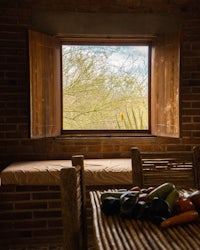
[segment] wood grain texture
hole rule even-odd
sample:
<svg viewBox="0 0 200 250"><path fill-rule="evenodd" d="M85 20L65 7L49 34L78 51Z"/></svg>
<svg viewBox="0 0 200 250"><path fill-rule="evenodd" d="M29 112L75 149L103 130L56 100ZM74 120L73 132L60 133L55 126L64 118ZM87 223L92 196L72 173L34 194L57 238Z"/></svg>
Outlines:
<svg viewBox="0 0 200 250"><path fill-rule="evenodd" d="M160 228L149 221L145 221L129 219L123 219L117 216L105 216L101 211L101 203L100 198L102 193L98 191L91 191L90 196L92 208L93 218L93 227L94 227L96 250L108 250L113 249L118 250L143 249L150 250L154 249L165 250L188 250L199 249L200 243L200 222L198 219L196 222L187 224L180 226L169 228L162 230Z"/></svg>
<svg viewBox="0 0 200 250"><path fill-rule="evenodd" d="M200 170L200 147L195 146L192 152L186 152L188 153L180 152L140 152L138 148L136 147L131 148L132 167L133 183L141 187L146 186L156 186L161 184L165 182L171 182L175 184L179 188L199 188Z"/></svg>
<svg viewBox="0 0 200 250"><path fill-rule="evenodd" d="M80 166L75 167L63 168L61 171L61 185L62 203L62 207L63 229L63 249L68 250L77 250L82 249L83 243L83 224L81 216L82 214L82 208L81 185L81 179L80 174L81 170Z"/></svg>
<svg viewBox="0 0 200 250"><path fill-rule="evenodd" d="M159 37L153 41L152 50L152 61L151 96L151 112L152 134L161 136L178 137L180 136L179 119L179 99L180 63L180 34L178 33L163 35Z"/></svg>
<svg viewBox="0 0 200 250"><path fill-rule="evenodd" d="M29 53L30 75L30 97L31 119L31 138L37 138L55 136L60 134L61 127L60 123L61 115L60 109L61 105L60 86L60 46L58 41L54 37L43 34L29 30Z"/></svg>

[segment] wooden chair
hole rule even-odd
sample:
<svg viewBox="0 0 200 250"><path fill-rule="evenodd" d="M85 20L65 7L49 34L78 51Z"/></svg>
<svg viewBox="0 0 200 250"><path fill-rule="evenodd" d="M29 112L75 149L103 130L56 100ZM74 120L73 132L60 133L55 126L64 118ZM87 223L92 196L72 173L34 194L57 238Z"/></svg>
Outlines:
<svg viewBox="0 0 200 250"><path fill-rule="evenodd" d="M156 186L165 182L171 182L175 184L179 188L200 188L200 146L194 147L192 152L142 152L136 147L131 148L132 169L133 181L134 185L137 185L141 187L148 186Z"/></svg>

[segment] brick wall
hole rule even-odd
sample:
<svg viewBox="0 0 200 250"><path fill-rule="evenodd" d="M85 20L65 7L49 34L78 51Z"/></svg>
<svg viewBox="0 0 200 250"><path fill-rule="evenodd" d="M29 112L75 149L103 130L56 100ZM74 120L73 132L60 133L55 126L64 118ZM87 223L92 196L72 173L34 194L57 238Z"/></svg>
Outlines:
<svg viewBox="0 0 200 250"><path fill-rule="evenodd" d="M0 117L0 150L1 168L9 162L15 160L38 159L65 158L70 158L72 154L83 154L87 157L128 157L130 153L130 146L137 146L143 151L156 151L161 150L178 151L190 151L194 145L200 144L200 75L199 71L200 65L200 15L198 1L178 0L148 0L126 1L69 1L49 1L45 0L39 1L22 0L10 1L2 0L0 6ZM183 17L182 30L181 75L181 96L180 100L181 110L180 114L181 128L181 138L177 139L173 138L147 137L108 137L100 138L96 137L82 138L64 137L34 140L29 139L29 121L30 117L29 106L29 88L28 43L27 30L32 28L32 20L31 15L34 9L64 10L73 11L100 12L116 12L130 13L134 12L153 13L176 13Z"/></svg>
<svg viewBox="0 0 200 250"><path fill-rule="evenodd" d="M1 186L0 189L0 245L4 243L14 244L24 242L29 242L35 243L47 241L54 241L58 240L62 243L62 227L61 199L60 186L22 186L8 185L6 186Z"/></svg>

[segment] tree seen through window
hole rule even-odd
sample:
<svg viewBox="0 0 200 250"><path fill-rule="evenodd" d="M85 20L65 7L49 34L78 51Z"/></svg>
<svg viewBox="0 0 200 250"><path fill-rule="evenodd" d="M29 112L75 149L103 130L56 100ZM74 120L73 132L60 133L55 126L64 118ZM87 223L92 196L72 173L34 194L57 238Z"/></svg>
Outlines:
<svg viewBox="0 0 200 250"><path fill-rule="evenodd" d="M62 45L63 79L63 130L145 130L149 129L149 116L148 97L149 99L148 80L149 75L148 68L148 54L149 46L133 46L127 45L123 46L109 45Z"/></svg>

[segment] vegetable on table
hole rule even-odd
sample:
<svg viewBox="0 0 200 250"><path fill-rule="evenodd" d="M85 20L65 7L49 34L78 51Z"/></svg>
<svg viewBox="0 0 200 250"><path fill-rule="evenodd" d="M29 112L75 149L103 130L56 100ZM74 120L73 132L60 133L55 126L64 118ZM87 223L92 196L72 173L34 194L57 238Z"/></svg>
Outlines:
<svg viewBox="0 0 200 250"><path fill-rule="evenodd" d="M108 197L104 198L102 202L101 207L102 212L106 215L111 215L118 214L120 211L120 198L118 198L110 196L111 197Z"/></svg>
<svg viewBox="0 0 200 250"><path fill-rule="evenodd" d="M102 193L101 196L101 201L102 203L104 199L108 197L120 198L120 197L122 194L131 192L132 191L122 190L120 191L120 190L113 192L111 192L113 191L109 192L110 191Z"/></svg>
<svg viewBox="0 0 200 250"><path fill-rule="evenodd" d="M168 195L165 200L167 203L171 212L173 212L174 206L176 203L179 197L179 193L175 187Z"/></svg>
<svg viewBox="0 0 200 250"><path fill-rule="evenodd" d="M199 216L197 211L195 210L189 210L191 211L187 211L174 216L170 217L165 220L161 222L160 226L161 228L165 228L173 226L180 225L186 223L192 222L198 219Z"/></svg>
<svg viewBox="0 0 200 250"><path fill-rule="evenodd" d="M159 216L167 218L170 217L171 213L170 209L169 208L168 203L164 200L157 197L154 197L154 198L151 203L149 207L149 217Z"/></svg>
<svg viewBox="0 0 200 250"><path fill-rule="evenodd" d="M147 201L149 201L153 200L154 197L158 197L162 199L166 199L166 198L170 192L175 189L175 185L171 183L164 183L160 185L154 189L148 194Z"/></svg>
<svg viewBox="0 0 200 250"><path fill-rule="evenodd" d="M181 195L175 204L174 209L174 213L177 214L191 210L198 210L195 207L195 206L192 201L188 198L185 198L182 196Z"/></svg>
<svg viewBox="0 0 200 250"><path fill-rule="evenodd" d="M197 190L193 192L189 197L190 201L194 204L195 208L198 212L200 215L200 190Z"/></svg>
<svg viewBox="0 0 200 250"><path fill-rule="evenodd" d="M101 208L102 212L106 215L117 215L123 218L128 219L150 220L151 221L162 228L165 228L178 225L185 223L189 223L194 221L198 219L200 214L200 202L200 190L194 192L186 198L177 190L174 184L166 182L156 187L152 187L149 189L136 186L128 190L126 189L118 189L114 191L107 191L101 194Z"/></svg>
<svg viewBox="0 0 200 250"><path fill-rule="evenodd" d="M128 192L126 193L121 195L120 198L120 216L124 218L133 218L134 214L134 210L136 205L138 201L139 192Z"/></svg>

